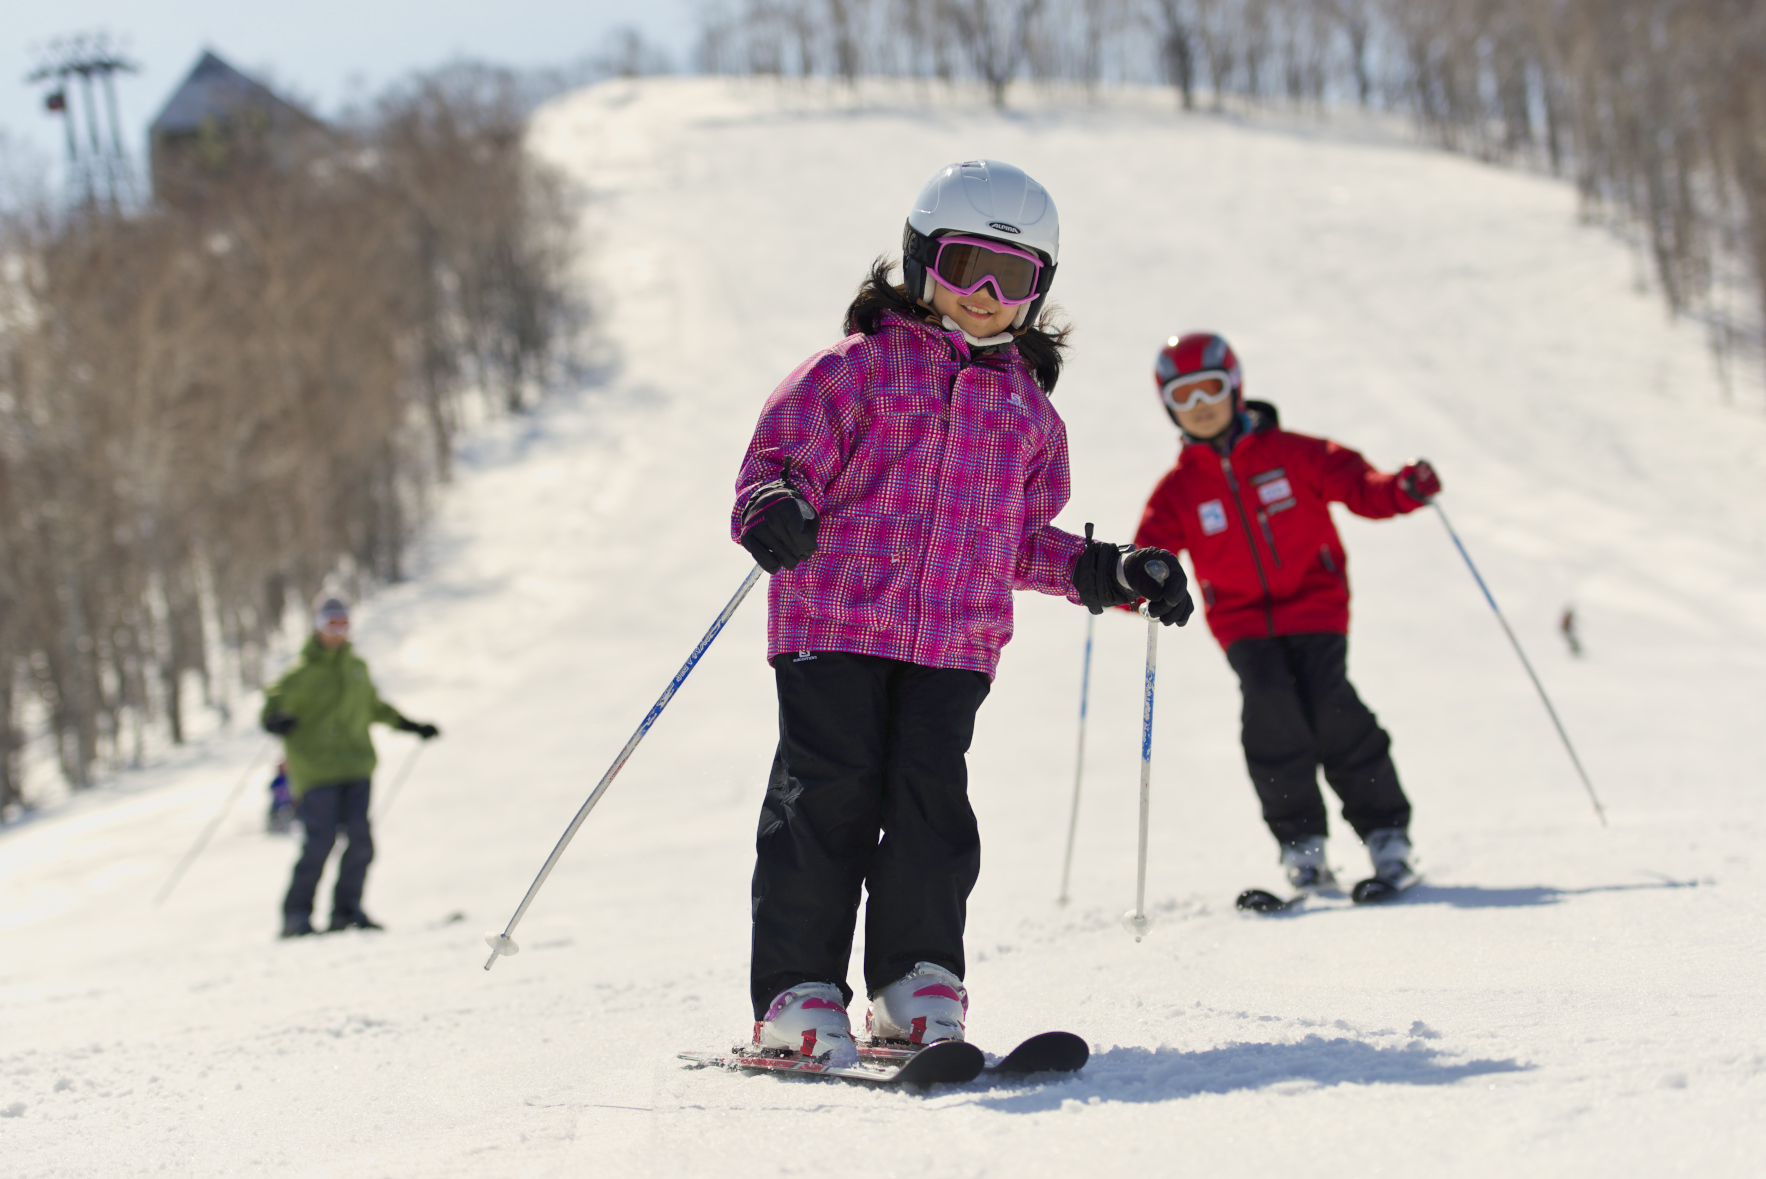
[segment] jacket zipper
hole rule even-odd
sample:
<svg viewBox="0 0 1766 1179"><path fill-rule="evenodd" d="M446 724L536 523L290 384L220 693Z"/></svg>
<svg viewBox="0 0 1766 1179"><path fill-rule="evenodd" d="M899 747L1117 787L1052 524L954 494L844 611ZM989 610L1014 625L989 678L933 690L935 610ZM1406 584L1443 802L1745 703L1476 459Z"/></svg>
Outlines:
<svg viewBox="0 0 1766 1179"><path fill-rule="evenodd" d="M1264 594L1264 605L1269 636L1273 638L1276 634L1273 616L1273 601L1266 574L1255 545L1255 541L1239 490L1239 485L1232 468L1230 458L1222 456L1221 461L1247 540Z"/></svg>
<svg viewBox="0 0 1766 1179"><path fill-rule="evenodd" d="M1260 508L1257 514L1259 523L1271 553L1275 566L1281 569L1282 563L1273 536L1267 511Z"/></svg>

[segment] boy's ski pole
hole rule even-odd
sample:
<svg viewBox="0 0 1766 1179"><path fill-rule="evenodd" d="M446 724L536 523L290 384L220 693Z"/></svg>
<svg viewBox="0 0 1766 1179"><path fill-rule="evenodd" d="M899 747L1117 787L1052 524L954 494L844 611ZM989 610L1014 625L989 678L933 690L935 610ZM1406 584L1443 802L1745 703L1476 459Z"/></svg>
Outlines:
<svg viewBox="0 0 1766 1179"><path fill-rule="evenodd" d="M1162 624L1149 615L1144 604L1140 609L1148 624L1147 656L1145 672L1140 779L1136 898L1135 907L1123 915L1122 924L1139 942L1150 927L1151 922L1145 911L1145 891L1148 845L1151 749L1158 632ZM1163 583L1168 573L1162 561L1154 560L1147 563L1145 571L1157 581Z"/></svg>
<svg viewBox="0 0 1766 1179"><path fill-rule="evenodd" d="M1083 774L1085 741L1088 708L1089 678L1096 616L1088 613L1083 661L1075 776L1068 834L1058 903L1065 905L1069 900L1069 884L1071 864L1074 850Z"/></svg>
<svg viewBox="0 0 1766 1179"><path fill-rule="evenodd" d="M762 571L757 564L750 571L738 589L663 692L579 810L557 843L501 934L487 933L484 938L493 951L483 967L488 972L499 956L516 954L519 948L511 935L576 832L682 684L758 580Z"/></svg>
<svg viewBox="0 0 1766 1179"><path fill-rule="evenodd" d="M375 821L382 821L390 810L393 803L412 771L426 742L420 740L407 756L373 817Z"/></svg>
<svg viewBox="0 0 1766 1179"><path fill-rule="evenodd" d="M1075 778L1068 836L1058 903L1064 905L1070 900L1068 891L1071 863L1075 842L1083 772L1089 689L1089 677L1096 615L1088 613L1086 635L1082 667L1082 676ZM1093 539L1094 524L1086 522L1085 535L1088 542Z"/></svg>
<svg viewBox="0 0 1766 1179"><path fill-rule="evenodd" d="M1491 607L1539 695L1561 740L1591 800L1595 811L1603 826L1608 825L1603 807L1560 719L1548 695L1510 626L1437 498L1430 501L1487 602Z"/></svg>
<svg viewBox="0 0 1766 1179"><path fill-rule="evenodd" d="M223 803L155 897L154 903L156 907L163 903L212 837L226 814L230 812L254 772L274 741L274 737L267 737L260 745Z"/></svg>

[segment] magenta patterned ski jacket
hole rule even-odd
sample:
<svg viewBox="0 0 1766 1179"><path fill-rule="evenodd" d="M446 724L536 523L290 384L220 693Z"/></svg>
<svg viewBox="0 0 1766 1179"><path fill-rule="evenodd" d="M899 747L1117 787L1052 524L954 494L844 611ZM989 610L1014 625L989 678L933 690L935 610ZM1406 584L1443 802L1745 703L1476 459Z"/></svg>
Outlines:
<svg viewBox="0 0 1766 1179"><path fill-rule="evenodd" d="M1011 591L1030 588L1078 602L1070 572L1086 541L1048 524L1069 499L1069 466L1064 424L1013 346L973 355L961 333L886 312L875 335L854 334L807 359L769 396L741 467L730 530L739 540L744 506L756 488L779 477L788 457L791 482L819 513L818 550L807 562L770 578L768 660L782 652L829 650L882 656L932 667L969 669L992 675L1013 627Z"/></svg>

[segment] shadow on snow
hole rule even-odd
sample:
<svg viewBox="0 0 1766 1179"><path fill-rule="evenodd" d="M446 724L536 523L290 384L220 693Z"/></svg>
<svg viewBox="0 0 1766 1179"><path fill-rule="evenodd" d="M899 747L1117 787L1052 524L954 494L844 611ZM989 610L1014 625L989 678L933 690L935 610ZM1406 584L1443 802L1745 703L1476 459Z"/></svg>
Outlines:
<svg viewBox="0 0 1766 1179"><path fill-rule="evenodd" d="M976 1104L1007 1113L1031 1113L1059 1109L1066 1101L1159 1102L1206 1094L1224 1094L1298 1082L1320 1087L1348 1084L1443 1085L1485 1075L1526 1071L1533 1067L1510 1059L1463 1060L1415 1041L1403 1046L1383 1047L1347 1038L1324 1039L1312 1034L1295 1043L1238 1043L1192 1053L1169 1048L1116 1047L1094 1055L1082 1074L1042 1086L1033 1091L995 1094L979 1098Z"/></svg>
<svg viewBox="0 0 1766 1179"><path fill-rule="evenodd" d="M1590 894L1696 888L1698 881L1664 880L1657 882L1607 885L1568 889L1540 886L1504 888L1485 888L1474 886L1437 886L1424 883L1416 886L1398 903L1405 904L1440 904L1458 908L1514 907L1556 904L1565 899Z"/></svg>
<svg viewBox="0 0 1766 1179"><path fill-rule="evenodd" d="M1433 885L1421 882L1401 896L1378 907L1408 907L1418 905L1442 905L1465 909L1521 907L1552 905L1570 898L1593 894L1688 889L1700 887L1699 881L1662 878L1659 882L1605 885L1565 889L1542 885L1501 888L1490 888L1467 885ZM1261 920L1292 919L1323 913L1331 913L1374 907L1334 904L1327 900L1322 903L1307 903L1289 909L1255 915Z"/></svg>

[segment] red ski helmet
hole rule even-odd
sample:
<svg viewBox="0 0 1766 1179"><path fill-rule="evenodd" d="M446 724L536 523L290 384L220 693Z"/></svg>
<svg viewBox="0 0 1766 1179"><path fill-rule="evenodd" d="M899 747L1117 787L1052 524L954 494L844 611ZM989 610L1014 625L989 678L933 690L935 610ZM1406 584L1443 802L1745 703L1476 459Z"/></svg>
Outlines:
<svg viewBox="0 0 1766 1179"><path fill-rule="evenodd" d="M1242 370L1235 354L1223 336L1205 331L1170 337L1155 358L1155 387L1161 402L1174 423L1178 420L1167 393L1176 384L1208 377L1218 377L1232 397L1235 411L1243 411L1244 405Z"/></svg>

